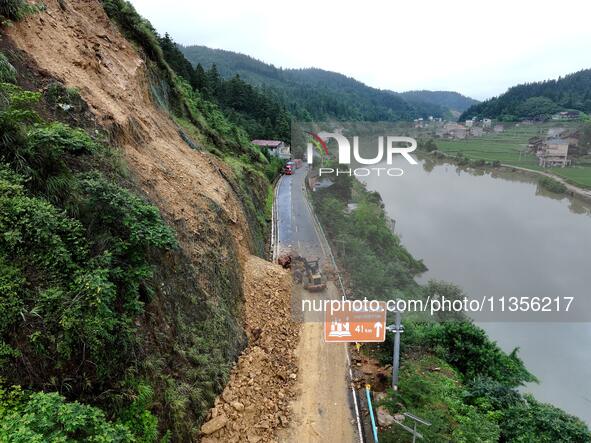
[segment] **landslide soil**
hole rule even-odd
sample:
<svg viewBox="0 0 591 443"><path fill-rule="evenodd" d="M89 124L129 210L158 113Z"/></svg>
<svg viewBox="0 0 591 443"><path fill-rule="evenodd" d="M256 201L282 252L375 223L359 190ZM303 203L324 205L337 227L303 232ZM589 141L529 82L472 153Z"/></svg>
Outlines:
<svg viewBox="0 0 591 443"><path fill-rule="evenodd" d="M243 278L244 306L244 320L249 342L233 371L228 385L207 418L226 417L224 425L204 438L205 442L274 441L278 428L288 426L291 414L289 406L295 395L294 390L297 380L297 359L293 353L298 341L298 326L290 321L289 299L291 295L291 276L277 266L251 255L252 238L243 204L226 178L234 176L231 169L213 155L191 149L181 138L177 127L166 112L155 105L150 94L149 74L145 61L108 18L98 0L45 0L46 11L31 16L9 28L6 32L13 46L26 53L46 75L78 90L99 125L114 135L113 143L121 148L132 178L138 186L176 228L181 246L196 267L205 262L212 253L217 254L231 266L237 253ZM208 275L197 274L201 287L208 288ZM223 247L229 236L232 240L234 248Z"/></svg>
<svg viewBox="0 0 591 443"><path fill-rule="evenodd" d="M244 279L245 299L245 323L249 344L231 374L230 381L210 412L208 421L202 426L203 438L201 443L276 442L278 430L288 426L292 413L290 404L297 396L298 360L295 351L298 341L300 325L292 320L291 309L291 274L278 266L251 255L245 265Z"/></svg>
<svg viewBox="0 0 591 443"><path fill-rule="evenodd" d="M226 224L231 231L242 258L249 253L250 236L242 204L223 175L233 176L225 164L210 154L193 150L181 139L177 128L166 112L155 106L151 96L146 64L138 52L122 35L106 15L99 0L62 1L66 8L61 8L57 0L45 0L46 11L29 17L7 29L7 34L17 48L25 52L49 75L78 90L101 126L116 134L115 143L122 148L128 167L141 188L169 220L183 225L188 233L199 238L205 227ZM207 242L181 238L182 245L195 260L203 254ZM211 210L213 204L218 207L216 211Z"/></svg>

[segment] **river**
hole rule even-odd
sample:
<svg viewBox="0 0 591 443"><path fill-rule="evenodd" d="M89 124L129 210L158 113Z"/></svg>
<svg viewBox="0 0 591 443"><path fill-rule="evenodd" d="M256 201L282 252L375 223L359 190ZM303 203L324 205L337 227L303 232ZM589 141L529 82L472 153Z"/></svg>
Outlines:
<svg viewBox="0 0 591 443"><path fill-rule="evenodd" d="M423 259L429 270L419 279L423 283L431 278L449 281L461 286L468 296L575 296L577 301L578 319L591 320L591 293L589 289L591 273L591 205L573 198L554 195L540 189L536 178L521 173L470 171L461 170L455 166L422 159L416 167L402 161L392 166L403 168L405 172L402 177L370 176L362 178L369 190L380 192L388 215L396 220L395 229L405 246L415 257ZM591 322L530 322L478 322L504 350L509 351L516 347L529 370L539 379L541 383L526 385L524 391L533 393L539 400L553 404L591 423Z"/></svg>

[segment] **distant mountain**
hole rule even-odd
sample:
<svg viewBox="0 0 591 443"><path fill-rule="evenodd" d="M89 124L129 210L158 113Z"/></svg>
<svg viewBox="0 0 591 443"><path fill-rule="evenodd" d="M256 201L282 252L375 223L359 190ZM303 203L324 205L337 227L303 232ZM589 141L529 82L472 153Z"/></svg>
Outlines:
<svg viewBox="0 0 591 443"><path fill-rule="evenodd" d="M187 59L195 65L200 64L206 69L215 64L220 75L227 78L239 75L242 80L264 89L278 98L296 118L304 120L320 120L324 119L386 121L406 120L432 115L436 117L450 117L449 107L441 105L433 101L417 101L407 100L399 94L391 91L372 88L354 79L341 74L314 68L300 69L282 69L243 54L200 46L179 46Z"/></svg>
<svg viewBox="0 0 591 443"><path fill-rule="evenodd" d="M466 110L459 119L461 120L474 117L496 118L509 121L527 118L545 118L559 111L574 110L591 114L591 69L587 69L556 79L518 85L510 88L503 94L473 106Z"/></svg>
<svg viewBox="0 0 591 443"><path fill-rule="evenodd" d="M428 103L446 108L452 111L456 111L460 114L470 107L479 103L479 101L463 95L459 93L451 91L439 91L417 90L400 93L400 96L408 102L413 103Z"/></svg>

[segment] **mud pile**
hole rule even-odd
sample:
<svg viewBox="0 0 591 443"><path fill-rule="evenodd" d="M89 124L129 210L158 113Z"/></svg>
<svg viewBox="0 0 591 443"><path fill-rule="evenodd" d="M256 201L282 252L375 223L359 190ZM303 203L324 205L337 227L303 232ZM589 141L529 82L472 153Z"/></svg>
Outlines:
<svg viewBox="0 0 591 443"><path fill-rule="evenodd" d="M244 315L249 343L232 372L230 381L210 412L208 420L202 427L202 443L225 442L277 442L277 431L287 426L291 417L290 402L296 397L297 365L297 358L294 353L298 343L300 326L291 319L291 275L279 266L252 256L245 264L244 281L245 298Z"/></svg>

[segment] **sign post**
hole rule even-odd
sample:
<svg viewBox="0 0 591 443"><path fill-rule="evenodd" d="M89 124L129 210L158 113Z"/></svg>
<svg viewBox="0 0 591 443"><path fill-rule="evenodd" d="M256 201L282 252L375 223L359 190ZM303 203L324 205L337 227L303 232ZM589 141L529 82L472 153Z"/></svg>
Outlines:
<svg viewBox="0 0 591 443"><path fill-rule="evenodd" d="M353 303L340 304L339 309L328 309L325 311L324 334L325 342L382 342L385 340L386 324L386 308L385 303L380 302L378 308L374 310L368 308L364 309L356 310Z"/></svg>

